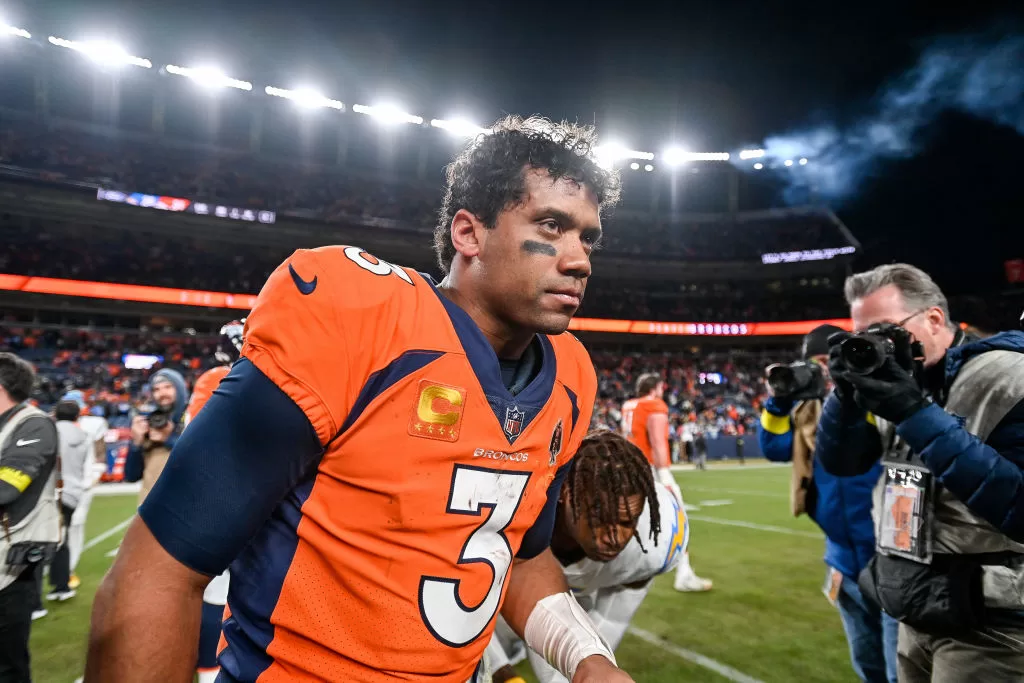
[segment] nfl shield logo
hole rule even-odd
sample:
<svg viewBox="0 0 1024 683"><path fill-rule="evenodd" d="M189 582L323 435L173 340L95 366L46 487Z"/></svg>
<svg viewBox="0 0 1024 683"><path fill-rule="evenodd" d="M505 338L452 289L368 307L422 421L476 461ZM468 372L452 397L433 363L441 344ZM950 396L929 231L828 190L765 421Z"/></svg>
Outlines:
<svg viewBox="0 0 1024 683"><path fill-rule="evenodd" d="M504 424L504 431L509 439L514 439L520 434L523 427L525 417L525 413L516 406L507 406Z"/></svg>

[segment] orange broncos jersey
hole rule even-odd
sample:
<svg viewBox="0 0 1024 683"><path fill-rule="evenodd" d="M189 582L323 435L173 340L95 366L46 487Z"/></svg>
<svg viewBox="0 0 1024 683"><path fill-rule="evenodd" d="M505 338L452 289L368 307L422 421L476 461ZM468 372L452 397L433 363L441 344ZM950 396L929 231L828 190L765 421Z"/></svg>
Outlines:
<svg viewBox="0 0 1024 683"><path fill-rule="evenodd" d="M622 413L622 428L624 436L641 450L650 462L654 464L652 447L648 427L648 420L651 415L658 414L668 414L668 406L662 399L652 398L638 398L628 400L623 404Z"/></svg>
<svg viewBox="0 0 1024 683"><path fill-rule="evenodd" d="M267 532L295 536L294 550L281 579L262 561L232 565L232 589L224 631L227 651L232 649L232 638L252 617L246 594L279 594L271 612L272 636L264 649L270 660L258 682L322 680L356 682L415 680L462 683L471 678L489 640L503 598L511 562L546 501L556 471L568 463L589 426L597 382L588 354L572 335L537 336L542 368L529 385L515 397L504 387L495 353L471 318L418 273L378 260L355 247L327 247L297 252L271 275L246 323L244 356L302 408L325 449L313 479L287 498L294 510L273 517Z"/></svg>
<svg viewBox="0 0 1024 683"><path fill-rule="evenodd" d="M186 423L193 420L212 395L222 380L230 371L230 366L219 366L206 371L196 380L186 411Z"/></svg>

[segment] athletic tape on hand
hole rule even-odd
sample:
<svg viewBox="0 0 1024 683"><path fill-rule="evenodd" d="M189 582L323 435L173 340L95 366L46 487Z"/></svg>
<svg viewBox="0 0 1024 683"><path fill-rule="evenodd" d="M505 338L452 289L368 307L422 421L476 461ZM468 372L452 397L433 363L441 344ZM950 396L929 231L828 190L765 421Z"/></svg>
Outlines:
<svg viewBox="0 0 1024 683"><path fill-rule="evenodd" d="M527 621L523 638L528 646L544 657L547 662L571 681L580 663L592 655L602 655L616 665L615 657L610 648L598 632L587 614L570 593L559 593L547 597L538 602Z"/></svg>

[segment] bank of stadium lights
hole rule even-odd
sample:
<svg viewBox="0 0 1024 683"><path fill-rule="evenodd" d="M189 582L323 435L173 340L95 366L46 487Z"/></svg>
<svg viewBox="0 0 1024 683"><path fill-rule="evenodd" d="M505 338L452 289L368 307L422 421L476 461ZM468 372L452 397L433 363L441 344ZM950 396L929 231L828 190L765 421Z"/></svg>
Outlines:
<svg viewBox="0 0 1024 683"><path fill-rule="evenodd" d="M694 161L728 161L730 158L730 154L726 152L691 152L678 147L673 147L666 150L662 155L662 160L668 165L673 167Z"/></svg>
<svg viewBox="0 0 1024 683"><path fill-rule="evenodd" d="M422 117L408 113L396 105L389 104L371 105L354 104L351 111L368 116L386 124L406 123L422 125L423 121Z"/></svg>
<svg viewBox="0 0 1024 683"><path fill-rule="evenodd" d="M311 89L301 88L293 90L279 88L268 86L263 90L267 95L291 100L300 106L306 108L329 108L341 111L344 111L344 104L340 101L328 98L317 92Z"/></svg>
<svg viewBox="0 0 1024 683"><path fill-rule="evenodd" d="M50 36L47 41L54 46L76 51L102 66L119 66L130 65L148 69L153 67L150 60L132 55L122 47L107 41L76 41ZM166 65L160 72L188 78L199 85L212 90L227 87L251 92L253 87L250 82L230 77L218 69L206 67L200 68ZM596 146L593 153L599 164L610 169L622 162L629 161L631 170L652 172L655 168L650 162L656 158L654 153L635 150L617 142ZM329 108L344 112L346 107L342 102L327 97L311 89L287 89L268 86L263 90L267 95L291 100L300 106L310 108ZM407 123L424 126L424 119L392 104L365 105L355 104L350 108L353 112L369 116L385 124ZM689 162L728 162L732 156L727 152L691 152L674 146L660 156L662 162L669 167L676 167ZM431 119L428 125L445 131L458 138L471 137L491 131L465 119L454 118L450 119ZM0 22L0 37L7 35L31 40L31 34L26 30ZM764 159L768 154L762 149L744 149L737 154L740 160ZM783 162L787 168L797 163L802 166L809 164L807 157L795 161L789 158ZM760 161L752 165L755 170L764 170L765 164Z"/></svg>
<svg viewBox="0 0 1024 683"><path fill-rule="evenodd" d="M627 160L635 160L652 161L655 155L653 153L634 150L620 143L614 142L596 146L593 150L593 154L599 165L608 168L613 167L616 163Z"/></svg>
<svg viewBox="0 0 1024 683"><path fill-rule="evenodd" d="M0 22L0 36L9 36L18 37L26 39L31 39L31 34L26 30Z"/></svg>
<svg viewBox="0 0 1024 683"><path fill-rule="evenodd" d="M168 64L163 68L166 73L186 78L205 88L213 89L227 87L247 91L252 91L252 83L229 77L220 70L212 67L186 67Z"/></svg>
<svg viewBox="0 0 1024 683"><path fill-rule="evenodd" d="M484 128L462 118L457 118L453 119L432 119L429 124L435 128L441 129L457 137L474 137L481 134L489 133L490 129Z"/></svg>
<svg viewBox="0 0 1024 683"><path fill-rule="evenodd" d="M152 63L147 59L131 55L123 47L108 41L74 41L52 36L48 36L48 42L52 45L78 52L89 59L103 66L124 66L129 65L147 69L152 68Z"/></svg>

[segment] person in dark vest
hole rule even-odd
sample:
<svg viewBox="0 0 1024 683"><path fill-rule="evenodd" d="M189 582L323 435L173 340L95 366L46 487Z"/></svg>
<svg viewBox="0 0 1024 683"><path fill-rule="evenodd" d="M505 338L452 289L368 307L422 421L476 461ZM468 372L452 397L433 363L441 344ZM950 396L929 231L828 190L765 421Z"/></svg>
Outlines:
<svg viewBox="0 0 1024 683"><path fill-rule="evenodd" d="M849 646L852 667L860 679L868 683L896 683L898 623L863 596L857 584L858 576L874 554L875 539L871 511L872 490L881 471L881 464L858 477L844 478L831 474L813 459L819 418L822 408L822 397L827 389L827 380L820 384L821 391L816 396L805 396L773 390L769 382L770 396L763 409L758 430L759 443L766 458L775 462L792 462L790 505L793 516L807 515L825 532L826 596L838 609ZM832 325L821 325L803 337L802 360L819 366L823 379L827 378L828 338L842 329Z"/></svg>
<svg viewBox="0 0 1024 683"><path fill-rule="evenodd" d="M837 334L830 337L830 369L836 388L823 407L814 457L826 470L841 477L859 477L880 467L872 508L876 531L876 554L859 577L863 592L899 621L899 680L903 683L1021 680L1024 670L1024 392L1024 333L1016 330L974 340L951 321L946 297L927 273L907 264L888 264L847 278L844 290L855 330L873 336Z"/></svg>
<svg viewBox="0 0 1024 683"><path fill-rule="evenodd" d="M7 683L27 683L31 681L29 642L33 612L39 602L38 568L51 560L61 539L61 514L57 500L58 433L54 422L48 415L28 403L35 379L35 372L30 364L11 353L0 353L0 521L4 530L0 535L0 681Z"/></svg>

